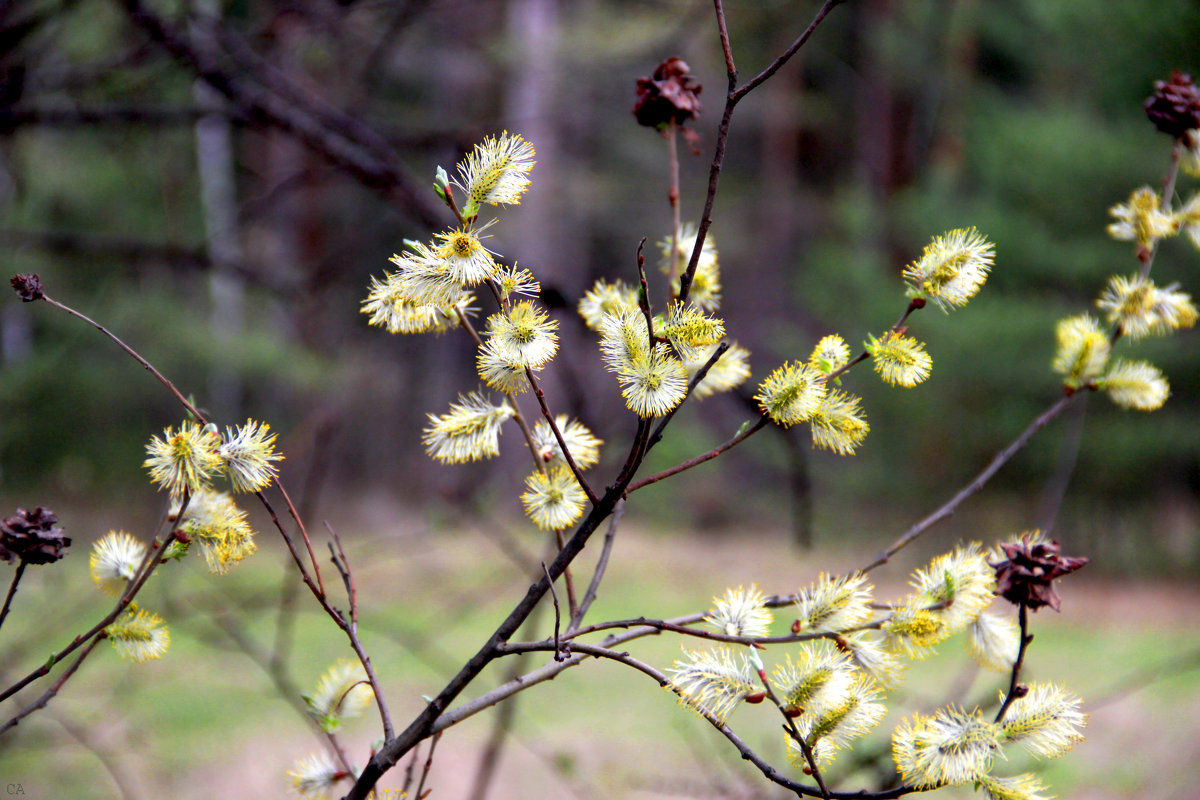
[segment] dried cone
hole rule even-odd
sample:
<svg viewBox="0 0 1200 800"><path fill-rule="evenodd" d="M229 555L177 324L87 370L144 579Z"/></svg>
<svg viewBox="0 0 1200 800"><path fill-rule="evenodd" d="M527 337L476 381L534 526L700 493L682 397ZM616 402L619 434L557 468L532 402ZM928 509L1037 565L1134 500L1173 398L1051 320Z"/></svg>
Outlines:
<svg viewBox="0 0 1200 800"><path fill-rule="evenodd" d="M640 125L657 128L672 122L680 124L699 115L701 107L698 97L702 87L690 74L690 69L685 61L677 57L670 57L659 64L650 78L642 77L637 80L637 100L632 110Z"/></svg>
<svg viewBox="0 0 1200 800"><path fill-rule="evenodd" d="M33 302L43 297L43 291L39 275L30 273L32 274L19 274L15 275L10 279L10 283L20 298L24 302Z"/></svg>
<svg viewBox="0 0 1200 800"><path fill-rule="evenodd" d="M1149 119L1159 130L1174 137L1182 137L1187 130L1200 128L1200 93L1189 74L1174 71L1167 81L1155 81L1155 92L1144 102L1144 108Z"/></svg>
<svg viewBox="0 0 1200 800"><path fill-rule="evenodd" d="M66 547L70 545L72 539L64 536L61 528L57 525L58 519L54 512L39 506L31 512L19 508L14 515L0 521L0 560L11 562L18 559L25 563L42 565L52 563L62 558Z"/></svg>
<svg viewBox="0 0 1200 800"><path fill-rule="evenodd" d="M1077 570L1089 562L1087 557L1067 557L1060 555L1060 546L1057 541L1033 543L1023 539L1015 543L1004 543L1000 545L1008 559L992 565L996 570L997 584L996 594L1004 597L1014 604L1026 606L1033 611L1048 605L1058 611L1060 607L1060 599L1055 592L1053 585L1054 580Z"/></svg>

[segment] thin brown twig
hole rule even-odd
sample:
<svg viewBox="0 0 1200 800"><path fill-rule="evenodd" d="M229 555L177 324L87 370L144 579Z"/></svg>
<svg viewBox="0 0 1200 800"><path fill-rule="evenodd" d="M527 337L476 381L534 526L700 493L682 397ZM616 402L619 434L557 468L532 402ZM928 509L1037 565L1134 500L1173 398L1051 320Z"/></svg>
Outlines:
<svg viewBox="0 0 1200 800"><path fill-rule="evenodd" d="M415 769L420 753L420 746L419 744L413 748L411 757L405 769L405 776L402 789L402 797L406 796L415 778Z"/></svg>
<svg viewBox="0 0 1200 800"><path fill-rule="evenodd" d="M375 702L385 734L385 740L394 734L393 723L378 680L370 660L357 634L356 625L330 603L326 594L313 580L306 569L299 553L274 509L262 493L258 491L257 495L268 512L272 522L283 538L293 562L300 573L301 578L321 607L334 623L344 632L368 676L375 694Z"/></svg>
<svg viewBox="0 0 1200 800"><path fill-rule="evenodd" d="M531 368L527 366L524 371L545 419L557 441L566 463L593 506L598 502L598 497L585 478L577 464L553 415L549 408L542 390ZM541 459L537 458L538 464L542 463Z"/></svg>
<svg viewBox="0 0 1200 800"><path fill-rule="evenodd" d="M678 123L673 119L668 122L667 128L662 133L667 142L669 173L670 182L668 196L672 217L672 227L670 241L670 271L668 277L668 286L674 296L674 288L678 270L678 238L681 226L679 179L679 165L677 141L678 137Z"/></svg>
<svg viewBox="0 0 1200 800"><path fill-rule="evenodd" d="M334 541L327 543L331 556L331 561L340 574L347 593L351 616L350 621L352 625L357 625L358 615L357 593L352 571L350 567L340 538L328 521L324 521L325 526Z"/></svg>
<svg viewBox="0 0 1200 800"><path fill-rule="evenodd" d="M659 443L668 424L687 399L691 397L696 387L703 381L707 374L716 363L729 349L729 342L721 341L707 360L691 378L685 392L683 400L677 405L661 417L657 426L649 438L646 449L647 452Z"/></svg>
<svg viewBox="0 0 1200 800"><path fill-rule="evenodd" d="M161 563L166 550L174 539L174 534L166 537L160 545L147 553L133 578L126 587L112 610L89 630L77 636L67 645L53 654L39 667L0 693L0 701L3 701L34 681L47 675L53 667L80 647L93 641L125 610L145 584L148 578ZM186 495L182 506L186 509L187 501Z"/></svg>
<svg viewBox="0 0 1200 800"><path fill-rule="evenodd" d="M639 242L636 252L636 261L639 278L639 284L638 305L646 323L648 336L648 347L653 350L656 344L655 328L653 322L652 308L650 303L648 282L646 277L643 250L647 240L644 236Z"/></svg>
<svg viewBox="0 0 1200 800"><path fill-rule="evenodd" d="M296 523L300 532L311 562L317 585L323 597L326 593L319 564L311 543L308 533L299 513L281 481L276 477L275 484L279 489L285 501L286 506L291 516ZM262 492L255 492L259 499L263 500Z"/></svg>
<svg viewBox="0 0 1200 800"><path fill-rule="evenodd" d="M829 13L837 6L841 4L847 0L827 0L806 29L783 53L757 75L748 81L734 92L735 102L741 99L771 77L795 55L808 40Z"/></svg>
<svg viewBox="0 0 1200 800"><path fill-rule="evenodd" d="M1181 138L1176 138L1173 142L1167 171L1163 180L1163 191L1160 203L1160 210L1165 213L1169 212L1174 192L1175 185L1184 149ZM1143 281L1147 279L1152 268L1158 245L1157 239L1144 253L1139 272L1139 279ZM1141 251L1138 256L1142 256Z"/></svg>
<svg viewBox="0 0 1200 800"><path fill-rule="evenodd" d="M0 727L0 736L17 725L21 720L36 711L46 707L50 700L54 698L68 679L72 677L84 661L104 637L102 633L93 637L75 659L53 684L33 703L20 711L12 717Z"/></svg>
<svg viewBox="0 0 1200 800"><path fill-rule="evenodd" d="M550 578L549 573L544 562L541 565L546 578L550 580L549 587L549 592L552 599L554 612L553 642L555 647L554 654L554 660L559 661L563 658L560 648L561 612L557 594L554 588L554 583Z"/></svg>
<svg viewBox="0 0 1200 800"><path fill-rule="evenodd" d="M545 465L537 448L532 432L520 411L515 395L506 392L513 414L513 419L521 431L536 467L540 471L544 471ZM468 334L479 349L485 345L481 337L461 307L455 305L454 309L459 320L459 324Z"/></svg>
<svg viewBox="0 0 1200 800"><path fill-rule="evenodd" d="M770 418L764 414L752 425L734 436L730 439L705 453L683 462L675 466L632 483L627 491L632 492L692 468L713 459L741 443L765 427Z"/></svg>
<svg viewBox="0 0 1200 800"><path fill-rule="evenodd" d="M294 542L279 518L273 507L262 492L257 492L257 496L270 516L272 523L283 539L290 555L293 564L297 567L302 581L324 607L328 604L324 602L325 594L312 578L297 549ZM340 619L340 614L334 620Z"/></svg>
<svg viewBox="0 0 1200 800"><path fill-rule="evenodd" d="M565 588L567 593L569 618L574 618L577 608L577 603L572 572L569 566L564 571L563 575ZM559 529L554 531L556 545L559 551L562 549L565 543L563 530Z"/></svg>
<svg viewBox="0 0 1200 800"><path fill-rule="evenodd" d="M0 625L1 627L8 614L19 583L22 577L27 564L25 560L21 559L16 568L4 601L3 607L0 611Z"/></svg>
<svg viewBox="0 0 1200 800"><path fill-rule="evenodd" d="M1035 527L1048 537L1053 530L1075 470L1082 441L1086 418L1088 396L1085 392L1082 398L1068 413L1065 420L1054 470L1042 489L1035 520Z"/></svg>
<svg viewBox="0 0 1200 800"><path fill-rule="evenodd" d="M318 725L318 727L325 740L337 759L339 763L346 772L353 774L353 765L343 747L334 733L326 730Z"/></svg>
<svg viewBox="0 0 1200 800"><path fill-rule="evenodd" d="M825 376L824 382L829 383L835 380L855 366L871 356L865 349L844 365ZM925 307L926 303L923 299L912 299L898 321L892 325L888 332L897 333L903 328L909 316L915 311Z"/></svg>
<svg viewBox="0 0 1200 800"><path fill-rule="evenodd" d="M832 10L845 0L827 0L806 29L789 48L760 73L740 88L737 87L737 72L732 53L722 0L714 0L714 6L723 55L725 60L727 75L726 103L719 125L704 207L698 226L696 238L687 268L680 280L679 300L685 302L697 269L705 240L712 221L712 212L718 188L734 108L744 97L768 79L799 51Z"/></svg>
<svg viewBox="0 0 1200 800"><path fill-rule="evenodd" d="M861 572L868 572L887 563L893 555L916 539L936 523L952 515L960 504L976 493L1020 450L1026 445L1033 435L1064 411L1077 398L1077 394L1062 397L1041 414L1011 443L997 454L979 474L942 506L912 526L871 562L861 568Z"/></svg>
<svg viewBox="0 0 1200 800"><path fill-rule="evenodd" d="M356 624L346 623L343 618L342 627L349 640L351 645L363 667L374 694L375 703L379 713L385 740L390 739L394 734L394 728L389 709L384 696L381 685L370 658L357 633L357 628Z"/></svg>
<svg viewBox="0 0 1200 800"><path fill-rule="evenodd" d="M744 759L750 761L769 780L801 796L826 797L830 800L888 800L916 791L914 787L906 785L879 792L823 792L817 787L808 786L791 780L778 773L771 765L755 752L722 721L702 707L693 707L696 712L702 716L734 745ZM643 673L663 687L674 689L666 675L653 667L633 657L628 653L597 645L578 643L571 645L576 652L571 659L579 658L584 655L616 661ZM552 643L541 642L524 644L512 643L501 646L505 653L546 651L551 649ZM565 665L546 665L562 669Z"/></svg>
<svg viewBox="0 0 1200 800"><path fill-rule="evenodd" d="M796 742L808 766L807 772L812 776L817 783L824 800L829 800L829 791L816 762L812 748L801 733L796 725L793 714L789 714L778 697L766 674L764 669L760 667L756 671L767 697L776 708L784 719L783 726L785 732L792 740Z"/></svg>
<svg viewBox="0 0 1200 800"><path fill-rule="evenodd" d="M429 775L436 747L441 737L441 733L433 735L422 771L421 777L418 783L415 795L416 800L422 800L425 796L423 791Z"/></svg>
<svg viewBox="0 0 1200 800"><path fill-rule="evenodd" d="M742 636L688 627L703 620L705 613L698 613L672 620L663 620L641 617L608 621L569 631L563 638L574 642L578 637L599 631L617 629L635 630L642 627L647 630L636 632L638 636L654 634L664 631L715 641L747 645L760 645L802 642L820 639L833 639L842 634L878 629L892 618L890 614L874 621L836 632L802 633L758 637ZM622 637L622 643L637 636Z"/></svg>
<svg viewBox="0 0 1200 800"><path fill-rule="evenodd" d="M581 602L569 622L568 631L574 631L579 625L597 596L599 586L604 576L615 541L615 536L624 512L625 501L621 500L616 506L610 518L609 523L602 546L592 578Z"/></svg>
<svg viewBox="0 0 1200 800"><path fill-rule="evenodd" d="M202 424L207 424L208 420L173 384L145 359L119 338L105 327L78 311L43 294L42 299L51 305L91 325L114 342L148 371L173 394L195 419Z"/></svg>
<svg viewBox="0 0 1200 800"><path fill-rule="evenodd" d="M626 460L613 485L627 485L640 465L644 456L644 448L650 434L651 419L639 417L637 421L637 425Z"/></svg>
<svg viewBox="0 0 1200 800"><path fill-rule="evenodd" d="M1004 700L993 721L998 724L1002 722L1012 703L1027 692L1020 691L1019 678L1028 646L1034 637L1028 633L1028 608L1023 602L1019 607L1019 625L1020 635L1018 656L1012 667L1009 687Z"/></svg>

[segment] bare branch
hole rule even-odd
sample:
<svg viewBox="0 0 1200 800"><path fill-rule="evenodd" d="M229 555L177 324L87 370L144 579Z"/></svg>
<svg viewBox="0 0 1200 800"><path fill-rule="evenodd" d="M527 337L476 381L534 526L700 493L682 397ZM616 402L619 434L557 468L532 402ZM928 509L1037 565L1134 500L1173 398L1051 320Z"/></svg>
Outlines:
<svg viewBox="0 0 1200 800"><path fill-rule="evenodd" d="M1078 399L1078 394L1062 397L1040 415L1009 445L997 454L975 478L942 506L912 526L900 537L860 571L867 572L887 563L893 555L925 532L931 526L954 513L959 505L981 489L1007 461L1026 445L1033 435L1065 410L1070 404Z"/></svg>
<svg viewBox="0 0 1200 800"><path fill-rule="evenodd" d="M318 99L292 85L269 80L269 75L260 75L263 85L255 85L222 69L218 56L169 25L141 0L115 0L126 12L133 23L223 96L245 117L266 123L296 137L315 153L353 174L364 183L396 198L415 217L430 228L441 228L443 223L436 206L417 190L388 145L378 147L382 137L372 136L363 142L365 126L345 114L332 109Z"/></svg>

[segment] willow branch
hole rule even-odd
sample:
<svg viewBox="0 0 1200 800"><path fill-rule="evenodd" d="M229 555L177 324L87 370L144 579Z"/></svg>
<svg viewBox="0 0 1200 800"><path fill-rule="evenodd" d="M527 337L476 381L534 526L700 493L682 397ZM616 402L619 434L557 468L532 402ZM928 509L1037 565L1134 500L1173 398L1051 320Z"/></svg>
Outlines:
<svg viewBox="0 0 1200 800"><path fill-rule="evenodd" d="M622 496L638 464L636 454L639 443L636 436L623 476L608 489L546 569L546 573L535 582L488 639L459 671L402 732L386 741L364 768L355 784L346 796L347 800L365 800L381 776L419 742L433 733L435 723L453 701L499 654L498 647L510 639L548 591L551 582L561 576L567 567L582 550L599 525L608 517ZM644 436L649 427L639 420L639 436Z"/></svg>
<svg viewBox="0 0 1200 800"><path fill-rule="evenodd" d="M23 709L11 718L0 727L0 736L15 726L24 718L36 711L46 707L50 700L54 698L68 679L73 676L80 666L104 637L98 635L92 638L71 664L62 674L35 702Z"/></svg>
<svg viewBox="0 0 1200 800"><path fill-rule="evenodd" d="M684 397L679 404L662 417L647 443L647 452L655 446L662 439L665 429L672 418L692 394L697 386L703 381L707 374L720 358L726 353L729 348L728 342L722 341L718 345L708 359L692 377L685 391Z"/></svg>
<svg viewBox="0 0 1200 800"><path fill-rule="evenodd" d="M604 576L615 541L615 536L624 512L625 501L621 500L617 505L610 519L596 567L588 587L568 626L568 631L574 631L579 625L597 596L599 585Z"/></svg>
<svg viewBox="0 0 1200 800"><path fill-rule="evenodd" d="M831 11L847 0L827 0L806 29L783 53L757 75L735 91L733 95L736 102L770 78L796 54L810 38L817 28Z"/></svg>
<svg viewBox="0 0 1200 800"><path fill-rule="evenodd" d="M202 424L207 424L208 420L173 384L145 359L104 326L72 308L53 299L48 295L43 294L42 299L51 305L91 325L114 342L148 371L173 394L195 419Z"/></svg>
<svg viewBox="0 0 1200 800"><path fill-rule="evenodd" d="M282 495L289 513L295 522L302 536L311 563L318 587L322 596L326 595L319 564L314 552L311 541L300 515L281 481L276 477L275 483ZM263 499L261 491L256 493L261 501Z"/></svg>
<svg viewBox="0 0 1200 800"><path fill-rule="evenodd" d="M1182 158L1184 147L1181 139L1176 138L1172 146L1168 168L1163 181L1163 192L1160 202L1160 210L1165 213L1169 213L1174 192L1174 188ZM1157 239L1147 248L1139 248L1138 256L1142 263L1139 272L1139 279L1146 280L1149 276L1158 247Z"/></svg>
<svg viewBox="0 0 1200 800"><path fill-rule="evenodd" d="M566 462L580 486L584 491L593 506L598 502L598 498L594 491L583 475L570 451L555 419L546 402L544 394L533 372L529 367L525 367L525 373L543 414L558 444Z"/></svg>
<svg viewBox="0 0 1200 800"><path fill-rule="evenodd" d="M536 468L540 471L544 471L545 465L539 452L531 430L520 411L519 405L514 394L506 393L513 413L513 419L521 431ZM456 305L454 309L460 325L468 334L478 348L482 348L484 344L482 339L462 308ZM447 194L447 201L454 212L459 213L452 201ZM497 294L494 285L489 283L493 290Z"/></svg>
<svg viewBox="0 0 1200 800"><path fill-rule="evenodd" d="M0 693L0 701L7 699L34 681L48 674L53 667L80 647L85 645L92 646L92 642L123 613L143 587L147 579L161 563L166 550L174 539L174 535L170 535L156 548L147 554L134 577L127 586L112 610L89 630L75 637L72 642L53 654L39 667Z"/></svg>
<svg viewBox="0 0 1200 800"><path fill-rule="evenodd" d="M783 727L788 736L797 743L808 766L808 770L817 783L823 798L828 800L829 792L816 762L812 748L801 733L796 725L793 714L789 714L780 700L767 677L764 669L760 668L756 670L767 697L779 712L784 721Z"/></svg>
<svg viewBox="0 0 1200 800"><path fill-rule="evenodd" d="M868 572L887 563L893 555L924 533L929 527L953 514L959 505L977 492L1019 451L1023 448L1034 435L1065 410L1072 402L1077 401L1078 393L1061 398L1040 415L1008 446L998 453L978 475L942 506L912 526L871 562L862 568L862 572Z"/></svg>
<svg viewBox="0 0 1200 800"><path fill-rule="evenodd" d="M226 99L248 120L268 123L294 137L319 156L351 173L365 184L402 200L405 207L427 227L440 228L442 223L436 210L413 185L390 148L380 146L378 136L363 137L364 126L349 115L331 108L310 94L280 81L275 73L258 72L259 86L225 70L220 56L171 26L142 0L114 0L124 10L132 23Z"/></svg>
<svg viewBox="0 0 1200 800"><path fill-rule="evenodd" d="M701 707L693 707L695 711L703 717L735 746L743 759L751 762L769 780L792 791L798 796L825 797L835 800L887 800L915 791L914 787L904 786L878 793L858 792L824 792L818 787L813 787L798 783L783 776L754 751L723 722ZM589 656L616 661L643 673L665 688L674 689L666 675L627 653L596 645L572 643L572 650ZM553 645L549 643L533 643L521 644L514 643L503 646L505 652L518 653L550 650Z"/></svg>
<svg viewBox="0 0 1200 800"><path fill-rule="evenodd" d="M683 462L673 467L630 484L629 493L692 468L713 459L741 443L766 426L769 418L764 415L751 426L720 445L705 453Z"/></svg>
<svg viewBox="0 0 1200 800"><path fill-rule="evenodd" d="M712 212L715 201L734 109L738 102L777 72L809 39L816 29L832 10L845 0L827 0L806 29L787 50L758 75L741 88L737 88L737 70L733 59L722 0L713 0L722 50L726 62L727 82L726 102L718 129L713 160L710 167L708 187L703 211L698 225L695 243L687 268L680 279L679 299L682 303L687 299L712 219Z"/></svg>
<svg viewBox="0 0 1200 800"><path fill-rule="evenodd" d="M1028 608L1023 602L1019 607L1019 619L1020 639L1018 656L1012 667L1009 687L1004 700L993 721L998 724L1003 720L1013 702L1027 693L1027 687L1019 686L1019 678L1028 646L1034 637L1028 633ZM1024 687L1026 691L1019 691Z"/></svg>
<svg viewBox="0 0 1200 800"><path fill-rule="evenodd" d="M2 626L4 621L8 614L19 583L27 566L27 562L22 559L17 566L15 571L4 601L3 607L0 611L0 626Z"/></svg>

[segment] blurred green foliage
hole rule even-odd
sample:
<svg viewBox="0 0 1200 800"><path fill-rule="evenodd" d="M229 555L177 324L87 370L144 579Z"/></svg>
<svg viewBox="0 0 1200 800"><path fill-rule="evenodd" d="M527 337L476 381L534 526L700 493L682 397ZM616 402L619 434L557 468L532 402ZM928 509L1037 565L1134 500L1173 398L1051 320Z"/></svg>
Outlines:
<svg viewBox="0 0 1200 800"><path fill-rule="evenodd" d="M738 110L713 228L725 272L727 328L751 352L758 379L784 359L804 358L819 335L836 330L854 346L894 321L904 307L899 272L934 234L973 224L997 243L997 266L979 299L949 316L929 308L910 321L934 357L933 378L913 391L887 389L864 367L846 377L847 389L863 394L873 433L853 460L813 455L809 474L831 504L856 496L919 510L949 495L1060 392L1049 369L1055 319L1088 309L1109 275L1137 269L1130 246L1106 238L1107 209L1140 184L1160 182L1170 143L1145 121L1139 104L1171 69L1197 70L1200 9L1187 0L1048 3L1002 0L855 1L837 9L800 57ZM558 409L584 415L617 455L629 435L613 382L593 364L591 340L572 321L575 298L597 276L630 278L636 242L668 233L664 144L629 115L634 80L667 55L682 54L706 87L700 156L683 158L683 218L698 216L725 76L707 5L670 3L551 4L549 44L535 71L529 29L516 3L415 3L407 18L376 5L348 6L333 21L263 3L228 4L223 21L274 67L384 134L422 184L440 163L448 168L481 132L542 130L535 184L551 210L509 209L493 240L498 251L529 266L563 296L564 347L583 348L551 396ZM430 237L398 200L376 194L257 119L234 119L239 215L247 272L244 330L229 341L214 327L207 275L165 257L123 258L104 250L66 253L8 236L8 272L41 272L49 292L111 327L204 405L214 376L236 377L236 415L262 417L309 454L314 408L339 417L332 448L317 455L336 483L361 489L365 480L403 497L461 499L486 482L478 469L431 470L418 448L423 418L475 384L469 348L455 338L402 342L365 327L357 309L369 275L380 274L403 239ZM0 370L0 475L5 496L49 486L68 492L119 492L139 478L143 443L179 413L138 367L77 321L8 299L2 317L32 333L30 350L12 349ZM205 222L191 126L21 125L5 129L4 230L81 233L203 250ZM11 108L81 108L106 105L189 106L194 76L108 5L46 2L32 7L46 18L6 59L26 63L25 93ZM1153 417L1115 410L1102 397L1091 401L1074 491L1100 504L1183 500L1195 512L1200 476L1200 434L1193 423L1200 395L1194 331L1119 349L1153 359L1172 380L1173 399ZM776 445L760 444L662 488L663 507L701 520L715 512L689 498L713 484L755 498L756 513L787 515L787 462ZM807 24L809 10L792 3L729 3L731 37L744 80ZM715 398L681 422L656 456L665 465L727 437L745 419L745 407ZM1035 497L1055 465L1059 424L998 476L998 489ZM1155 278L1195 293L1198 256L1185 242L1172 242L1158 255ZM240 78L247 68L226 55L222 63ZM285 470L308 469L302 456L288 459ZM174 22L182 6L161 6Z"/></svg>

